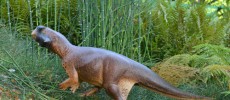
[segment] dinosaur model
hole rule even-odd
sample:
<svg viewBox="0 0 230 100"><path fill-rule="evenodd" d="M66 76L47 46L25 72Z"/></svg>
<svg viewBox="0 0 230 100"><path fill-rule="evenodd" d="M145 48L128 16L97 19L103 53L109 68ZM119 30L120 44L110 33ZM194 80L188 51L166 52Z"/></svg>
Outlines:
<svg viewBox="0 0 230 100"><path fill-rule="evenodd" d="M131 89L135 85L137 85L151 90L173 98L180 99L193 100L210 100L210 98L206 97L199 96L184 92L174 87L164 80L151 70L145 66L127 57L108 50L98 48L90 47L81 47L73 45L60 33L53 30L47 27L43 26L38 26L32 33L32 37L35 41L39 43L40 46L47 48L58 55L62 61L62 65L68 75L68 79L59 84L60 89L64 90L70 87L70 90L74 93L79 86L80 82L86 82L96 86L90 90L85 92L82 96L89 96L95 93L102 88L104 88L107 94L111 96L114 100L126 100Z"/></svg>

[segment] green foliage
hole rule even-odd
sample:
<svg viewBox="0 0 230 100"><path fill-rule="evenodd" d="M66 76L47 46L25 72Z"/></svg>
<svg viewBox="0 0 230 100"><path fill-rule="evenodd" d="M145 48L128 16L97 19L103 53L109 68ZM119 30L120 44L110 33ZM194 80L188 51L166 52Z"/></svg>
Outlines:
<svg viewBox="0 0 230 100"><path fill-rule="evenodd" d="M209 44L203 44L195 46L192 48L194 49L192 54L186 54L176 55L169 58L163 61L163 63L169 66L169 65L188 66L198 68L202 71L199 73L201 77L201 80L206 83L209 81L214 81L223 83L224 81L228 81L230 77L229 75L230 75L229 71L230 67L229 58L230 60L230 49L226 47L222 46L213 45ZM196 78L199 79L200 79L200 78Z"/></svg>
<svg viewBox="0 0 230 100"><path fill-rule="evenodd" d="M205 43L220 45L224 45L224 42L229 38L225 36L230 34L230 32L229 31L224 31L228 26L227 30L229 29L229 18L223 19L219 19L217 15L213 14L210 16L206 13L207 4L197 4L193 5L185 6L185 3L181 0L177 0L174 2L166 2L162 1L157 4L152 11L153 20L153 24L154 38L152 42L155 46L154 48L158 49L161 51L160 56L166 57L171 56L176 54L187 53L191 51L193 46L194 46ZM227 14L229 13L224 13ZM228 20L227 22L225 21Z"/></svg>
<svg viewBox="0 0 230 100"><path fill-rule="evenodd" d="M165 59L164 63L167 64L169 64L170 66L170 64L182 66L189 66L190 59L191 55L187 54L182 54L180 55L176 55L171 57L167 59Z"/></svg>
<svg viewBox="0 0 230 100"><path fill-rule="evenodd" d="M176 55L164 60L164 61L159 64L162 66L157 66L158 70L162 70L159 74L163 76L161 77L166 77L166 79L173 82L172 83L178 82L179 78L177 81L173 81L173 78L167 78L167 77L171 77L171 75L174 75L178 77L184 77L187 75L191 75L189 74L193 72L191 71L190 71L185 74L186 73L177 75L179 74L177 73L181 73L185 70L181 68L183 68L187 66L192 67L196 67L194 68L201 70L196 72L197 75L193 74L195 77L193 82L197 82L199 83L201 81L206 84L212 83L212 82L216 83L220 87L229 86L224 88L226 89L225 91L229 89L230 71L230 65L229 61L230 57L230 49L221 45L201 44L193 47L193 52L190 54L184 54ZM171 72L169 76L168 74L167 74L168 70ZM229 91L225 92L224 93L229 94ZM170 69L170 66L174 67L172 68L174 69ZM192 82L191 79L190 82ZM173 70L178 70L176 71Z"/></svg>
<svg viewBox="0 0 230 100"><path fill-rule="evenodd" d="M224 81L229 81L230 77L230 72L229 74L230 68L230 66L218 65L210 65L208 66L204 68L203 67L202 74L206 76L204 76L205 80L204 78L205 82L206 82L211 79L219 81L219 82Z"/></svg>
<svg viewBox="0 0 230 100"><path fill-rule="evenodd" d="M195 54L209 58L217 59L218 64L225 65L230 65L230 48L225 47L221 45L217 46L219 45L204 44L200 44L202 45L198 45L194 47L194 52ZM214 61L216 60L211 60Z"/></svg>
<svg viewBox="0 0 230 100"><path fill-rule="evenodd" d="M194 45L192 54L182 54L173 56L165 60L164 62L168 64L173 64L187 66L199 68L203 68L210 65L230 65L229 61L230 57L230 49L226 47L222 46L207 44L201 44L196 46L195 47Z"/></svg>
<svg viewBox="0 0 230 100"><path fill-rule="evenodd" d="M199 70L198 68L194 68L184 65L169 64L168 62L162 62L158 64L151 68L151 69L164 79L168 82L175 86L178 86L183 84L190 83L194 82L194 79L198 79L199 77Z"/></svg>
<svg viewBox="0 0 230 100"><path fill-rule="evenodd" d="M32 80L36 79L38 74L34 74L37 73L43 72L36 69L38 68L30 68L32 67L32 63L27 62L30 58L30 56L26 57L26 53L25 49L29 49L24 46L25 41L19 40L16 38L11 34L7 34L9 31L3 28L0 29L1 34L0 35L1 39L0 44L1 42L0 57L0 76L4 76L5 77L0 77L1 78L0 85L4 90L3 89L3 94L8 98L20 98L24 99L27 98L31 98L31 96L36 96L36 98L45 99L51 98L45 95L39 86L39 85L43 85L38 81L34 81ZM29 94L25 94L25 91L31 91L27 93ZM13 96L8 94L13 94L16 96L12 97L10 96ZM19 97L18 96L19 94L23 94ZM22 59L23 57L27 59ZM35 69L33 70L30 69ZM9 92L6 91L11 91Z"/></svg>
<svg viewBox="0 0 230 100"><path fill-rule="evenodd" d="M59 61L56 56L52 55L48 51L36 46L36 44L31 40L30 33L37 25L44 25L61 32L74 44L82 46L88 46L105 48L125 55L138 61L152 64L165 58L172 57L164 61L170 64L177 64L181 66L187 66L199 68L204 68L205 77L210 81L214 77L219 77L219 73L223 73L220 75L226 77L224 66L229 66L229 57L230 37L230 23L229 0L220 1L216 0L211 1L207 0L204 2L199 1L183 0L110 0L42 0L0 0L0 19L9 26L10 30L7 35L0 33L1 37L5 37L0 40L2 48L0 52L1 70L5 75L9 76L14 80L26 80L23 82L14 83L6 81L13 84L6 86L10 89L11 86L16 85L20 91L30 90L32 95L40 94L36 98L42 99L48 95L56 98L67 99L71 92L60 92L54 85L58 84L57 80L63 80L65 75L60 66ZM23 70L18 73L22 78L15 78L14 74L10 74L8 71L11 67L18 70ZM102 98L96 97L86 99L108 99L109 97L102 96ZM8 35L16 36L18 38L13 38L7 39ZM22 98L29 96L23 92ZM55 77L61 73L62 77ZM97 95L104 95L102 92ZM187 54L193 51L195 51L191 54ZM22 42L21 39L27 40ZM76 99L79 96L75 95ZM15 41L16 39L21 41ZM47 68L46 66L52 66ZM24 84L28 84L26 87Z"/></svg>
<svg viewBox="0 0 230 100"><path fill-rule="evenodd" d="M19 35L28 37L33 29L38 25L44 25L61 32L73 43L78 45L100 47L115 51L128 56L134 59L137 59L141 62L150 62L157 59L163 60L162 59L176 54L187 53L191 51L193 46L194 46L204 43L229 46L229 42L230 30L228 1L224 2L223 5L216 3L210 4L205 2L195 3L190 1L174 0L176 1L149 0L135 1L125 0L121 1L113 0L95 0L91 1L83 0L69 0L65 1L61 0L16 0L18 1L10 0L1 0L1 18L5 23L9 23L13 30L18 31ZM215 12L218 6L224 7L221 10L221 15L219 15L219 11ZM31 42L27 41L28 45Z"/></svg>

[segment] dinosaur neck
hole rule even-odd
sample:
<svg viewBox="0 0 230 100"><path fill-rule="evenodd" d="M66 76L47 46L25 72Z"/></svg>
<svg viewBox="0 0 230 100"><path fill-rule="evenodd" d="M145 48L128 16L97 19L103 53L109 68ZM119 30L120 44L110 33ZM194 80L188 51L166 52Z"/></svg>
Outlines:
<svg viewBox="0 0 230 100"><path fill-rule="evenodd" d="M45 32L46 30L45 34L46 33L51 37L53 37L53 40L56 42L51 43L51 48L49 48L61 58L61 59L67 55L72 51L73 51L73 49L74 45L73 45L67 40L65 36L64 36L60 33L52 30L50 29L46 29Z"/></svg>
<svg viewBox="0 0 230 100"><path fill-rule="evenodd" d="M65 38L66 37L61 34L57 32L49 32L52 33L56 33L54 34L50 34L54 36L52 37L55 37L54 41L56 42L52 43L51 44L51 48L52 48L51 50L58 55L61 59L67 55L71 52L74 46L75 45L73 45Z"/></svg>
<svg viewBox="0 0 230 100"><path fill-rule="evenodd" d="M52 51L58 55L61 59L67 55L72 51L73 45L70 43L60 42L59 44L53 45L51 46L56 46L51 48L53 48Z"/></svg>

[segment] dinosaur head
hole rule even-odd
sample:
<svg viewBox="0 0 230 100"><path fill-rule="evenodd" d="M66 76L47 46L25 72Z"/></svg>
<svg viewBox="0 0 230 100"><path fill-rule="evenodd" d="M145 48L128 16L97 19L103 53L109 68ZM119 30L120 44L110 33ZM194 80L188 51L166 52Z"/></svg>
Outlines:
<svg viewBox="0 0 230 100"><path fill-rule="evenodd" d="M44 26L37 26L36 28L32 33L32 37L35 41L39 43L40 46L44 47L49 48L49 47L52 42L52 39L43 31L47 28Z"/></svg>

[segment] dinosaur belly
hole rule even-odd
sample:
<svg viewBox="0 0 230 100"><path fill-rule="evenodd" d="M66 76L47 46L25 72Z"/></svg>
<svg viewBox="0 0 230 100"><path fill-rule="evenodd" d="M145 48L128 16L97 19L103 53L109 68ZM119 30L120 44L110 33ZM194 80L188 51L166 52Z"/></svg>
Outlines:
<svg viewBox="0 0 230 100"><path fill-rule="evenodd" d="M79 78L81 81L89 83L93 85L101 87L103 82L102 73L102 68L95 66L91 67L87 66L79 68L77 70L79 77Z"/></svg>

